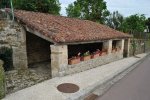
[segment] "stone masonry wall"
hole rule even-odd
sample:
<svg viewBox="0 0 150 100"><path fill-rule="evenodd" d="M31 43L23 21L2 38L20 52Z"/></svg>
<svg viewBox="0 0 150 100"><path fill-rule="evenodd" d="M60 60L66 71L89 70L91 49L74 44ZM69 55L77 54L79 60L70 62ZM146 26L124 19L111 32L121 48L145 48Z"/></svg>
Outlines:
<svg viewBox="0 0 150 100"><path fill-rule="evenodd" d="M27 35L27 49L28 63L29 65L32 64L39 62L48 61L50 62L50 52L51 54L50 49L50 45L51 43L35 35L28 32Z"/></svg>
<svg viewBox="0 0 150 100"><path fill-rule="evenodd" d="M5 90L5 79L3 78L5 78L4 74L3 63L0 59L0 99L2 99L5 95L6 91Z"/></svg>
<svg viewBox="0 0 150 100"><path fill-rule="evenodd" d="M68 61L68 52L67 45L52 45L50 46L51 48L51 65L52 73L52 77L63 76L64 71L67 69Z"/></svg>
<svg viewBox="0 0 150 100"><path fill-rule="evenodd" d="M144 40L140 40L136 39L133 41L135 41L136 49L135 54L139 54L144 53L144 47L145 43L144 45ZM133 56L133 45L132 47L133 40L131 40L130 51L130 56Z"/></svg>
<svg viewBox="0 0 150 100"><path fill-rule="evenodd" d="M114 61L119 60L123 58L123 53L121 52L115 52L117 53L113 53L103 56L101 56L95 59L92 59L88 61L84 61L78 64L72 65L68 65L68 68L62 73L65 75L77 73L87 70L97 67L101 65L109 63Z"/></svg>
<svg viewBox="0 0 150 100"><path fill-rule="evenodd" d="M94 59L91 59L87 61L83 61L77 64L72 65L68 65L68 52L67 45L51 45L51 63L52 73L52 77L61 76L77 73L90 69L112 62L123 58L124 43L124 39L123 39L119 41L118 44L121 47L119 52L111 53L112 49L112 40L105 41L104 43L104 47L108 52L108 54L104 56L99 57Z"/></svg>
<svg viewBox="0 0 150 100"><path fill-rule="evenodd" d="M24 28L19 25L18 23L6 20L2 19L4 20L0 20L0 48L3 47L5 47L12 48L13 52L13 56L12 54L13 60L13 64L14 68L19 70L21 69L25 70L23 69L27 69L27 62L26 47L26 37Z"/></svg>

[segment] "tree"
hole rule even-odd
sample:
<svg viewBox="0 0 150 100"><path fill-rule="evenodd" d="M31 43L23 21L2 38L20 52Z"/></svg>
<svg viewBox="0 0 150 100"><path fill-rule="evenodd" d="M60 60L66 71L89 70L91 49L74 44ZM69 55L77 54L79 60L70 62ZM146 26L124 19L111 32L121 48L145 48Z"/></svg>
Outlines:
<svg viewBox="0 0 150 100"><path fill-rule="evenodd" d="M60 4L58 0L14 0L13 4L14 2L14 7L17 9L19 9L31 11L35 11L47 13L54 14L59 14L60 10L61 9Z"/></svg>
<svg viewBox="0 0 150 100"><path fill-rule="evenodd" d="M0 0L0 8L10 7L10 0Z"/></svg>
<svg viewBox="0 0 150 100"><path fill-rule="evenodd" d="M148 28L148 32L150 32L150 19L149 17L146 21L146 25Z"/></svg>
<svg viewBox="0 0 150 100"><path fill-rule="evenodd" d="M122 25L121 31L122 30L124 32L128 32L132 33L139 32L144 32L144 30L146 27L145 23L146 19L145 15L141 14L143 15L136 14L134 15L132 15L126 18Z"/></svg>
<svg viewBox="0 0 150 100"><path fill-rule="evenodd" d="M81 8L79 4L76 4L76 6L72 5L74 4L70 4L69 3L68 8L66 8L68 18L69 17L77 17L75 18L81 17L80 14L81 16L81 11L80 13L81 9Z"/></svg>
<svg viewBox="0 0 150 100"><path fill-rule="evenodd" d="M107 25L112 28L117 30L121 30L121 29L124 19L123 15L121 15L118 11L114 11L116 12L111 13L108 17L105 23Z"/></svg>
<svg viewBox="0 0 150 100"><path fill-rule="evenodd" d="M104 23L106 19L106 18L109 14L109 11L107 9L106 2L105 2L102 0L78 0L73 3L68 5L67 9L66 7L67 16L70 17L74 17L84 19L90 20L96 22Z"/></svg>

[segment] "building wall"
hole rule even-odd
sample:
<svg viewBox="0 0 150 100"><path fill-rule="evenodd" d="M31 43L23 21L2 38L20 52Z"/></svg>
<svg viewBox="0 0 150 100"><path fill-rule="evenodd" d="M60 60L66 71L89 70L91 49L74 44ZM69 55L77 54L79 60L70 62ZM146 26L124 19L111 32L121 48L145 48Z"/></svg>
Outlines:
<svg viewBox="0 0 150 100"><path fill-rule="evenodd" d="M102 65L115 61L119 60L123 58L123 53L121 52L115 52L117 53L108 54L110 55L101 56L97 58L86 61L81 62L81 63L73 65L68 65L67 67L69 68L64 71L63 72L64 75L72 74L81 72L87 70L97 67L101 65Z"/></svg>
<svg viewBox="0 0 150 100"><path fill-rule="evenodd" d="M24 28L16 22L13 22L9 20L5 20L4 19L0 20L0 48L3 47L11 48L13 52L12 56L13 60L13 65L15 69L19 70L22 69L20 70L24 69L23 70L28 68L27 63L26 47L26 37Z"/></svg>
<svg viewBox="0 0 150 100"><path fill-rule="evenodd" d="M31 33L27 32L27 38L26 36L27 40L27 51L28 63L29 65L32 64L40 62L49 61L50 63L50 53L51 53L50 49L50 45L51 43L35 35Z"/></svg>
<svg viewBox="0 0 150 100"><path fill-rule="evenodd" d="M87 61L81 61L80 63L71 65L68 64L68 56L69 50L67 45L51 45L51 55L52 63L51 61L52 73L52 77L62 76L72 74L81 72L87 70L103 65L109 63L123 58L124 41L124 39L118 41L117 46L120 46L120 50L116 52L112 53L112 41L114 40L108 40L103 42L103 47L105 50L106 48L108 52L109 53L104 56L101 56L97 58L91 59Z"/></svg>

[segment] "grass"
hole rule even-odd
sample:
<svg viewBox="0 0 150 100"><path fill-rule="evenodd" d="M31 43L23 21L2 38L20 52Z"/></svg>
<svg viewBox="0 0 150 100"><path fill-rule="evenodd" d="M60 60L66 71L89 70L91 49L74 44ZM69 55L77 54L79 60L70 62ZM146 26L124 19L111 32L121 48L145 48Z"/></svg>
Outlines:
<svg viewBox="0 0 150 100"><path fill-rule="evenodd" d="M1 61L0 63L0 99L2 99L5 95L5 86L4 75L4 71Z"/></svg>

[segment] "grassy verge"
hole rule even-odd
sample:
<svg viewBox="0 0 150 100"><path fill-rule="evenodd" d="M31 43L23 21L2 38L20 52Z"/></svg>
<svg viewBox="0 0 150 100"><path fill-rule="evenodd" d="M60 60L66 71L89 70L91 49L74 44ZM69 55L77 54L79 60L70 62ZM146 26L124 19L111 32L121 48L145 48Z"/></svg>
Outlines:
<svg viewBox="0 0 150 100"><path fill-rule="evenodd" d="M3 66L3 63L0 59L0 100L5 96L5 91L6 93L5 88L5 82L4 79L5 81L4 76L5 78L4 74L4 70L2 64Z"/></svg>

